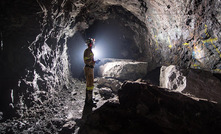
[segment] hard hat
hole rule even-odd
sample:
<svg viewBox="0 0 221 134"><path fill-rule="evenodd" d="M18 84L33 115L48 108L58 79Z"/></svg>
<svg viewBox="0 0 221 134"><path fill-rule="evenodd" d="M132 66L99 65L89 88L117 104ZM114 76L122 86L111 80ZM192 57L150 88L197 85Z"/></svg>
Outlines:
<svg viewBox="0 0 221 134"><path fill-rule="evenodd" d="M86 40L86 44L89 46L90 44L91 48L95 43L95 39L91 38L89 38Z"/></svg>

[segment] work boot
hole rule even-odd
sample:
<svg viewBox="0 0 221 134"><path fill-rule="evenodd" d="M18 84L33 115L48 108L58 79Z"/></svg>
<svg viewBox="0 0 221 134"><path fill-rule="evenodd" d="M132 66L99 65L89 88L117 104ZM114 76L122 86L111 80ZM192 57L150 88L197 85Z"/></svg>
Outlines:
<svg viewBox="0 0 221 134"><path fill-rule="evenodd" d="M87 104L93 107L96 107L96 103L93 103L93 99L91 98L93 98L92 93L94 92L90 91L87 90L86 93L86 104Z"/></svg>

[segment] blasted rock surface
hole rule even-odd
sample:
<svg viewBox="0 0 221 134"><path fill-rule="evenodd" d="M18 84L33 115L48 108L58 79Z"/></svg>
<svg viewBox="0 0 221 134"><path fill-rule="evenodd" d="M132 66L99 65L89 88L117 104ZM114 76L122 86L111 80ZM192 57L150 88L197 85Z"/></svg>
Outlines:
<svg viewBox="0 0 221 134"><path fill-rule="evenodd" d="M98 81L98 85L99 89L101 87L107 87L111 89L113 91L111 92L117 93L120 88L121 88L122 82L119 81L115 79L109 78L99 78Z"/></svg>
<svg viewBox="0 0 221 134"><path fill-rule="evenodd" d="M21 0L1 0L0 8L1 12L0 19L1 36L0 65L1 80L0 87L1 88L0 95L0 110L3 114L3 118L8 113L8 117L12 117L11 111L18 112L21 117L24 113L31 114L28 109L32 109L33 107L45 104L43 107L47 107L47 103L56 98L56 94L63 89L70 89L70 67L68 51L68 39L72 37L78 30L84 35L89 35L85 30L92 26L96 20L104 21L107 20L106 23L111 23L111 20L116 20L124 29L128 29L127 34L119 36L122 40L126 42L122 48L128 47L130 57L136 60L141 60L150 63L148 69L163 65L175 64L185 67L189 67L213 70L217 72L221 72L221 62L220 58L221 48L220 42L221 36L220 24L221 0L180 0L176 1L160 0L135 0L131 1L127 0L83 0L31 0L27 1ZM131 43L127 45L127 41Z"/></svg>
<svg viewBox="0 0 221 134"><path fill-rule="evenodd" d="M185 74L187 79L187 85L185 89L182 91L185 93L189 93L197 97L203 98L207 99L211 101L215 101L220 103L221 101L221 74L208 72L209 71L205 71L193 69L189 69Z"/></svg>
<svg viewBox="0 0 221 134"><path fill-rule="evenodd" d="M163 66L161 67L160 78L160 87L165 88L172 90L190 94L196 97L202 98L211 101L221 102L221 75L218 73L212 73L208 71L205 71L197 69L180 69L176 66L172 65L168 66Z"/></svg>
<svg viewBox="0 0 221 134"><path fill-rule="evenodd" d="M166 66L162 66L161 68L160 75L160 85L162 88L166 88L177 91L181 92L181 91L185 89L186 85L186 77L178 70L176 66L172 65L171 65L167 67Z"/></svg>
<svg viewBox="0 0 221 134"><path fill-rule="evenodd" d="M122 86L122 90L119 91L119 103L108 102L91 114L88 118L84 125L79 131L79 134L88 134L86 133L95 134L112 134L116 133L125 134L138 134L154 133L175 134L200 133L204 134L213 133L219 133L221 132L220 128L221 124L220 119L221 114L218 109L217 104L212 103L205 101L198 101L188 97L179 93L171 92L168 90L149 85L142 83L127 82Z"/></svg>
<svg viewBox="0 0 221 134"><path fill-rule="evenodd" d="M141 78L145 76L147 72L147 63L145 62L141 62L129 60L124 60L116 59L118 60L113 60L110 62L105 63L105 64L100 66L99 68L99 72L100 76L105 77L109 77L122 80L135 80L139 78Z"/></svg>

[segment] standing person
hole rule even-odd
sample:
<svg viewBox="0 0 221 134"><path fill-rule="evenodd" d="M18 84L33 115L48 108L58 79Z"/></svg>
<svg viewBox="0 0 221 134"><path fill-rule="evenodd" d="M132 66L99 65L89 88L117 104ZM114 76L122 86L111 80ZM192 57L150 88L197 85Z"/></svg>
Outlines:
<svg viewBox="0 0 221 134"><path fill-rule="evenodd" d="M88 104L94 107L96 107L96 105L97 104L93 103L93 97L94 81L94 68L96 61L94 61L94 55L92 51L92 47L93 47L95 43L95 39L90 38L88 39L87 39L86 43L88 47L84 52L84 64L85 62L84 72L86 80L86 101L85 99L86 104Z"/></svg>

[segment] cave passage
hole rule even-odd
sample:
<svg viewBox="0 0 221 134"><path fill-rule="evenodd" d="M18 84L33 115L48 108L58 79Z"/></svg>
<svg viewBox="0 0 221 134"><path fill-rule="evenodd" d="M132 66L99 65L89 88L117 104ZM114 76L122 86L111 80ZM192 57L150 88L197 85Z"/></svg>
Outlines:
<svg viewBox="0 0 221 134"><path fill-rule="evenodd" d="M133 31L122 25L117 21L112 19L109 20L104 21L96 20L93 25L92 25L87 29L81 32L80 31L76 32L74 36L68 40L68 51L69 55L72 74L73 77L76 78L82 79L84 77L83 74L83 69L84 65L83 58L83 54L84 50L88 47L85 44L85 40L88 38L95 38L95 47L91 50L94 52L94 56L95 60L100 60L104 58L128 59L132 59L134 58L132 54L134 50L131 50L131 46L135 45L133 39L132 41L133 35L132 36Z"/></svg>
<svg viewBox="0 0 221 134"><path fill-rule="evenodd" d="M121 133L133 133L129 130L134 128L134 133L140 133L136 129L145 130L156 123L166 133L208 133L212 130L220 130L220 108L215 106L221 102L221 85L220 81L221 65L221 0L91 0L1 0L0 9L0 80L0 133L58 133L62 130L72 132L77 131L82 117L85 95L85 89L83 53L86 48L85 42L86 38L96 38L94 51L95 59L106 60L98 65L99 69L95 67L95 80L94 97L100 109L93 111L95 116L90 116L85 124L90 130L103 125L107 125L101 132L112 129L112 133L118 133L122 130L128 130ZM116 124L120 117L125 121L129 114L131 118L122 129L122 123ZM162 70L170 72L164 75L165 79L160 81ZM119 103L119 101L127 102L129 110ZM186 98L193 97L207 99L202 101ZM136 118L138 114L141 120L147 119L143 124ZM111 117L110 122L102 117ZM102 74L96 77L98 69ZM99 116L102 121L93 120ZM192 95L183 97L183 93ZM133 80L132 84L124 82ZM176 90L176 94L169 90ZM124 96L119 97L119 92ZM96 115L101 110L101 115ZM122 92L123 84L125 88Z"/></svg>

